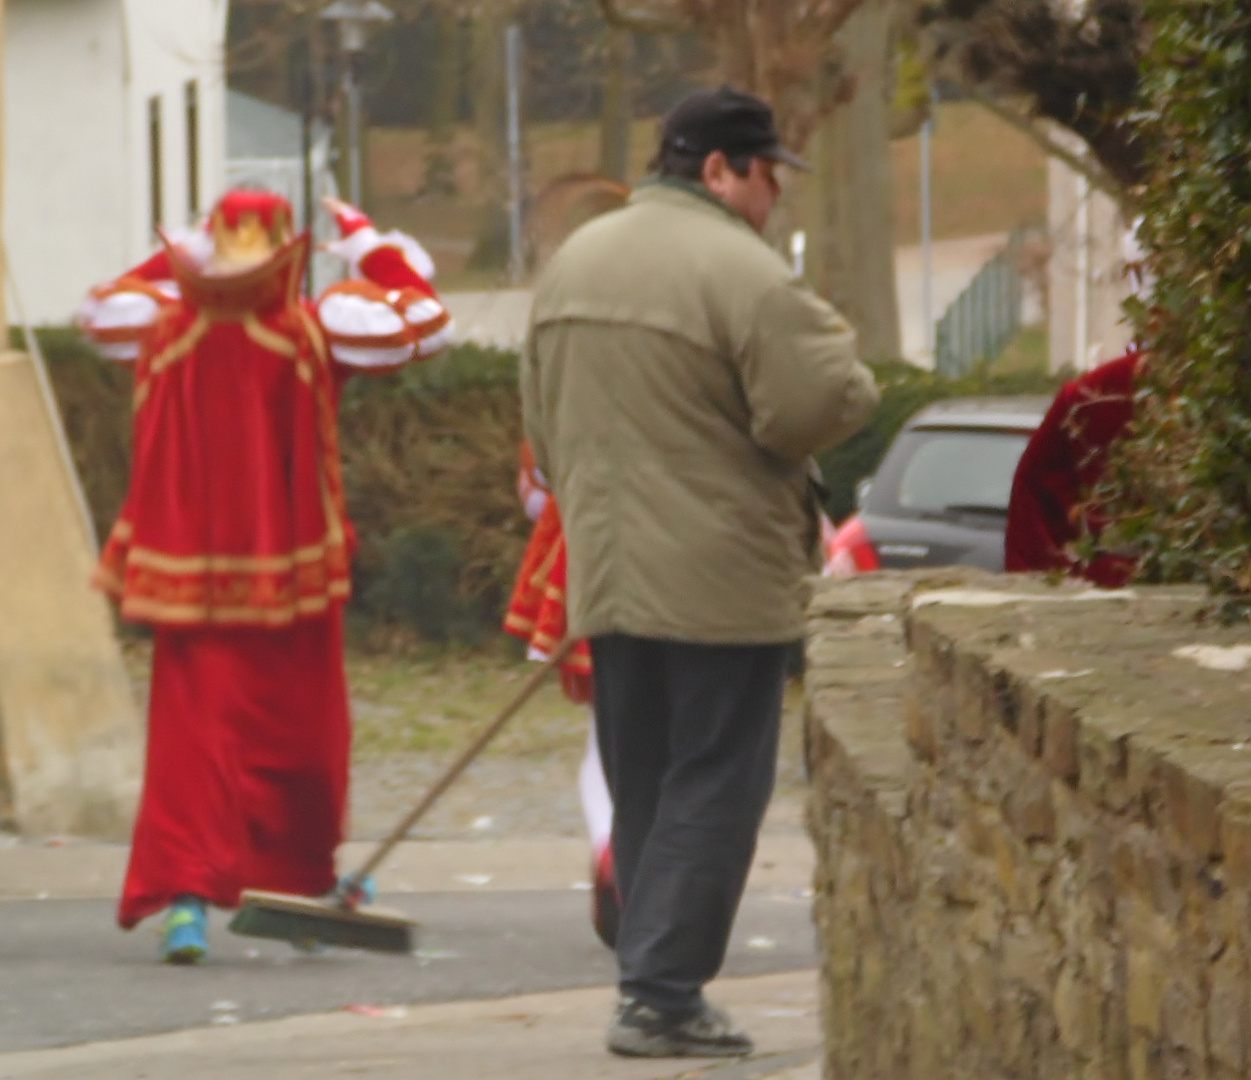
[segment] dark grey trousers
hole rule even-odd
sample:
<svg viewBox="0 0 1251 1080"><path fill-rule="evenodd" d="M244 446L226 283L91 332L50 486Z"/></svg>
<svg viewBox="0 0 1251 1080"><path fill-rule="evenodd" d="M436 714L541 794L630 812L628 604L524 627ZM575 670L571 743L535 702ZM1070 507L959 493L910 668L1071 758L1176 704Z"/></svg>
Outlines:
<svg viewBox="0 0 1251 1080"><path fill-rule="evenodd" d="M614 801L613 848L622 909L617 946L621 992L662 1011L693 1012L702 1005L702 988L720 969L756 846L757 835L774 783L782 699L788 645L703 645L612 634L591 639L597 732L607 779Z"/></svg>

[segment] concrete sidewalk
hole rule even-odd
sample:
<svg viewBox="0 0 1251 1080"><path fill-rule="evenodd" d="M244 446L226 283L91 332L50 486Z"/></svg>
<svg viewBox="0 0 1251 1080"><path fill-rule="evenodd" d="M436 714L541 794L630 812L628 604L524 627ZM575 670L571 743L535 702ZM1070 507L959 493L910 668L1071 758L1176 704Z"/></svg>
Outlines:
<svg viewBox="0 0 1251 1080"><path fill-rule="evenodd" d="M728 1062L705 1059L628 1060L615 1057L603 1050L602 1036L615 994L609 987L379 1011L377 1015L342 1012L230 1027L200 1029L137 1039L0 1055L0 1080L79 1080L87 1075L94 1080L329 1080L348 1076L387 1080L481 1080L500 1076L513 1080L788 1080L817 1080L816 975L811 971L718 982L710 993L754 1035L759 1052L749 1059Z"/></svg>

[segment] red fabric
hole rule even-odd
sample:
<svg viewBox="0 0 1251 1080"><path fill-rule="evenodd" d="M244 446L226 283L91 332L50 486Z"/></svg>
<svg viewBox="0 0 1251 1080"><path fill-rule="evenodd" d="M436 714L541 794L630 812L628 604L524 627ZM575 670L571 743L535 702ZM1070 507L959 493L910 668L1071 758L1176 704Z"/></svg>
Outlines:
<svg viewBox="0 0 1251 1080"><path fill-rule="evenodd" d="M252 628L157 629L144 786L118 917L125 928L166 907L179 894L194 894L223 907L237 906L242 888L258 888L305 895L323 894L335 884L334 852L342 837L347 795L350 728L342 649L341 611L337 605L328 613L279 630Z"/></svg>
<svg viewBox="0 0 1251 1080"><path fill-rule="evenodd" d="M567 632L566 593L567 561L563 530L555 500L549 497L535 525L514 588L504 623L505 632L528 642L535 652L548 655L564 640ZM591 658L588 642L580 640L561 665L562 688L571 701L580 704L590 702L593 697Z"/></svg>
<svg viewBox="0 0 1251 1080"><path fill-rule="evenodd" d="M1087 565L1079 563L1068 547L1085 534L1098 535L1102 524L1097 510L1081 506L1103 471L1109 446L1123 431L1132 417L1134 378L1141 354L1133 349L1121 357L1093 369L1064 385L1023 453L1014 477L1005 536L1005 569L1009 571L1058 570L1084 577L1103 587L1123 586L1133 569L1133 560L1113 555L1100 555Z"/></svg>
<svg viewBox="0 0 1251 1080"><path fill-rule="evenodd" d="M332 204L336 225L339 230L340 237L345 238L372 224L371 220L365 212L348 203L337 200Z"/></svg>
<svg viewBox="0 0 1251 1080"><path fill-rule="evenodd" d="M425 296L436 296L432 285L411 266L400 249L389 245L376 248L362 258L360 265L361 272L371 281L384 288L393 289L412 289Z"/></svg>
<svg viewBox="0 0 1251 1080"><path fill-rule="evenodd" d="M212 217L214 221L219 221L232 230L238 229L246 217L255 216L270 233L292 228L294 217L291 205L285 197L269 191L253 189L233 189L222 196L214 210Z"/></svg>
<svg viewBox="0 0 1251 1080"><path fill-rule="evenodd" d="M173 277L173 271L167 249L163 248L143 262L126 273L120 280L135 279L145 282L170 281Z"/></svg>
<svg viewBox="0 0 1251 1080"><path fill-rule="evenodd" d="M254 315L251 321L210 319L184 302L159 322L136 370L133 458L129 494L103 553L95 581L120 601L124 617L163 625L285 625L348 597L351 537L343 499L335 415L337 388L313 321L290 309Z"/></svg>

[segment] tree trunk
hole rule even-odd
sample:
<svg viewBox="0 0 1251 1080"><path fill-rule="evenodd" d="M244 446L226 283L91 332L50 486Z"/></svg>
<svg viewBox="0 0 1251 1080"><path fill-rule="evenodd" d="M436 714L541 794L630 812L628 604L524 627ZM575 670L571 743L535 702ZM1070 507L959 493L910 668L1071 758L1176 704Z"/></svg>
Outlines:
<svg viewBox="0 0 1251 1080"><path fill-rule="evenodd" d="M809 182L808 274L819 292L833 302L857 328L861 356L870 360L898 358L902 352L895 276L891 161L890 157L892 26L894 0L870 0L847 21L840 35L856 89L854 98L822 120L809 147L815 173Z"/></svg>
<svg viewBox="0 0 1251 1080"><path fill-rule="evenodd" d="M430 144L424 189L427 194L454 195L458 187L452 145L457 115L461 70L461 22L459 14L451 9L443 9L438 14L438 54L436 59L434 96L429 134Z"/></svg>
<svg viewBox="0 0 1251 1080"><path fill-rule="evenodd" d="M477 149L477 177L476 192L483 211L470 264L478 269L500 270L508 263L509 223L507 209L506 169L507 155L505 121L505 54L504 31L508 13L496 4L480 4L474 16L472 102Z"/></svg>
<svg viewBox="0 0 1251 1080"><path fill-rule="evenodd" d="M602 103L599 174L622 183L626 182L629 167L630 129L632 114L629 80L629 68L632 51L632 38L630 32L621 28L609 27Z"/></svg>

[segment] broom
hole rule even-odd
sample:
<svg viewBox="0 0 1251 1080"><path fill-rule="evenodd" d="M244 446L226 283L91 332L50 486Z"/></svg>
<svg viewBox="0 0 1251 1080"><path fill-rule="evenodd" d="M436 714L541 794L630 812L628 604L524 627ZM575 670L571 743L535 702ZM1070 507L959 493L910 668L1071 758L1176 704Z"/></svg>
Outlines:
<svg viewBox="0 0 1251 1080"><path fill-rule="evenodd" d="M413 951L416 923L401 912L375 908L361 909L368 877L529 699L553 669L563 661L575 643L568 639L530 676L514 696L437 779L418 804L383 839L362 866L345 877L328 896L315 898L258 890L243 890L241 907L229 924L229 930L242 935L287 941L301 947L320 945L344 946L384 952L407 953Z"/></svg>

